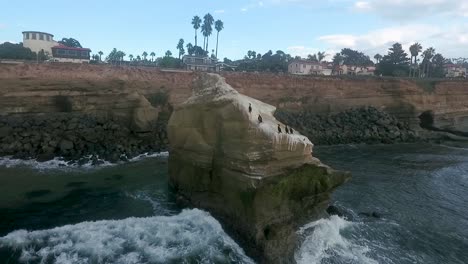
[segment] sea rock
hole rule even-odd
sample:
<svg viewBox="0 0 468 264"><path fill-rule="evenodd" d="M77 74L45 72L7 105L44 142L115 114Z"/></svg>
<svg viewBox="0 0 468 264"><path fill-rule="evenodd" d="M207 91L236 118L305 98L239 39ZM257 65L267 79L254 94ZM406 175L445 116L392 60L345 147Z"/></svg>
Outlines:
<svg viewBox="0 0 468 264"><path fill-rule="evenodd" d="M193 94L186 102L175 108L168 125L168 136L170 144L169 169L171 186L180 201L186 204L206 209L219 219L229 233L243 245L247 253L261 263L292 263L297 239L295 230L304 224L324 216L328 205L330 192L349 178L349 174L331 169L312 156L313 143L294 129L294 134L284 134L284 125L274 118L275 107L238 93L217 74L203 74L194 81ZM282 127L283 133L276 132L278 123ZM260 124L257 118L260 113L264 121ZM253 109L250 114L248 108L250 102Z"/></svg>

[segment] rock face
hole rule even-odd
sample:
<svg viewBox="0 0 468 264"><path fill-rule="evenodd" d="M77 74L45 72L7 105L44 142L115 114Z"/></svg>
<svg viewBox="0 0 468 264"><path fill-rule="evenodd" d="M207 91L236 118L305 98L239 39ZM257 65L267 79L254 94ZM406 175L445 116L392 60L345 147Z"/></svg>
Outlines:
<svg viewBox="0 0 468 264"><path fill-rule="evenodd" d="M330 192L345 181L350 175L330 169L312 156L313 145L307 138L296 131L292 134L285 134L285 126L274 118L275 107L238 93L224 82L224 78L214 74L204 74L194 81L193 95L184 103L174 109L168 125L168 134L170 146L169 169L171 186L181 202L206 209L221 221L229 232L240 241L250 256L263 263L294 263L293 254L297 240L295 230L300 226L321 216L327 207ZM252 106L252 113L248 111L249 102ZM258 114L262 116L263 122L259 123ZM283 132L278 134L278 123Z"/></svg>
<svg viewBox="0 0 468 264"><path fill-rule="evenodd" d="M395 117L383 111L373 107L362 107L351 109L335 114L317 114L312 110L294 111L280 110L275 113L276 118L295 127L301 131L316 144L324 145L357 143L384 143L413 142L422 140L416 131L412 130L407 122L402 122Z"/></svg>

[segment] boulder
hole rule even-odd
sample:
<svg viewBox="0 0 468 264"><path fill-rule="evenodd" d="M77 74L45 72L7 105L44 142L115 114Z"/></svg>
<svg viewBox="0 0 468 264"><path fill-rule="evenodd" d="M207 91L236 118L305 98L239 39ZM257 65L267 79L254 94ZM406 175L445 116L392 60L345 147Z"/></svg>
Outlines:
<svg viewBox="0 0 468 264"><path fill-rule="evenodd" d="M349 177L348 173L336 171L325 165L312 155L313 145L308 138L302 135L295 130L294 134L284 134L284 125L274 118L275 107L238 93L217 74L203 74L194 81L193 94L187 101L174 109L168 125L168 135L170 146L169 166L170 184L180 202L205 209L218 218L229 233L242 244L248 254L261 263L287 263L294 262L293 257L297 239L296 231L300 226L324 216L329 200L331 191L346 181ZM278 123L282 127L283 133L276 132ZM257 118L260 113L264 121L260 124ZM248 111L249 102L252 106L252 113Z"/></svg>

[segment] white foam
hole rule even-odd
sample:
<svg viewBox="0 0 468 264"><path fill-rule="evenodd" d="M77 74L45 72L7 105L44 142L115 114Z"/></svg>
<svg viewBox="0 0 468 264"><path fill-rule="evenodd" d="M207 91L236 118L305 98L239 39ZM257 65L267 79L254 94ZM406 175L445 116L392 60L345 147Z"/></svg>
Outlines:
<svg viewBox="0 0 468 264"><path fill-rule="evenodd" d="M66 169L73 168L88 169L101 168L106 167L113 166L124 163L123 161L114 163L101 159L97 157L98 164L93 164L93 162L90 155L83 157L89 159L86 163L80 164L76 161L67 161L62 157L56 157L53 159L48 161L40 162L35 159L15 159L10 156L2 157L0 159L0 167L4 167L8 168L24 166L25 167L31 167L39 170L58 169L64 168ZM128 162L136 162L148 158L162 157L166 157L170 154L167 152L159 152L157 153L144 153L130 159L128 159Z"/></svg>
<svg viewBox="0 0 468 264"><path fill-rule="evenodd" d="M234 263L254 263L244 253L242 249L223 231L220 224L206 212L196 209L183 211L179 214L171 217L162 216L143 218L129 218L121 220L110 220L91 222L84 222L73 225L68 225L47 230L34 231L18 230L0 238L0 247L21 251L20 262L27 263L32 261L40 263L130 263Z"/></svg>
<svg viewBox="0 0 468 264"><path fill-rule="evenodd" d="M343 236L342 232L348 229L352 229L355 224L344 219L334 215L326 219L321 219L306 225L299 230L298 233L305 238L300 248L295 254L295 258L298 264L323 263L335 263L338 258L340 263L363 263L374 264L379 263L367 256L369 248Z"/></svg>

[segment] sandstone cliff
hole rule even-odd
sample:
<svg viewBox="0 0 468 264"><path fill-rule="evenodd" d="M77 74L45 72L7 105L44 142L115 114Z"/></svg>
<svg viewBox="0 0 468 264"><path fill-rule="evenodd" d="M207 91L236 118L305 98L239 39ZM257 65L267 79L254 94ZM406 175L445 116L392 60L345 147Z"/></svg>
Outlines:
<svg viewBox="0 0 468 264"><path fill-rule="evenodd" d="M194 206L207 209L220 219L236 238L243 242L247 252L255 258L266 263L290 263L292 259L296 239L295 231L299 226L320 216L327 206L330 192L345 181L349 176L345 173L334 171L312 156L312 142L295 130L293 134L285 134L285 126L274 118L275 107L241 94L225 83L223 78L214 74L204 74L195 81L193 95L184 103L175 108L168 125L168 133L170 145L169 170L171 185L181 199ZM277 132L278 123L282 129L282 133ZM258 115L262 115L263 121L258 122ZM252 107L252 112L247 111L250 103Z"/></svg>

